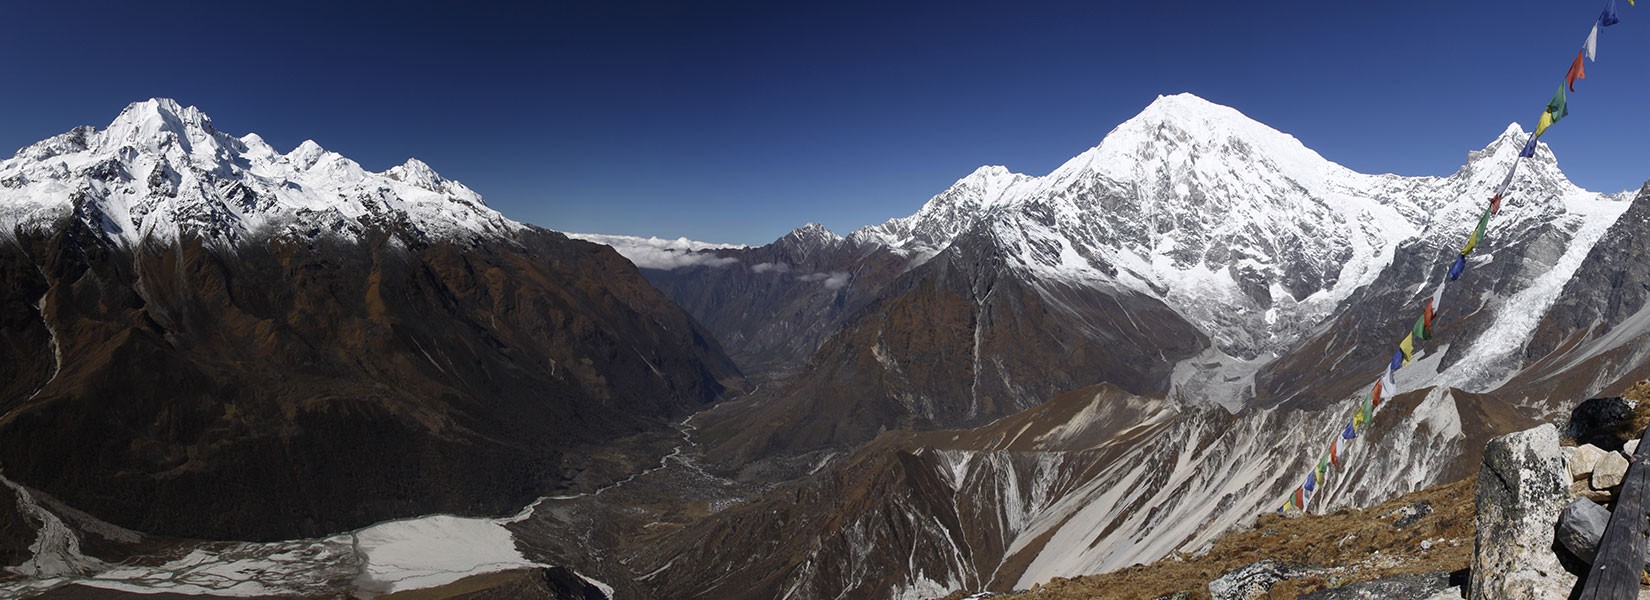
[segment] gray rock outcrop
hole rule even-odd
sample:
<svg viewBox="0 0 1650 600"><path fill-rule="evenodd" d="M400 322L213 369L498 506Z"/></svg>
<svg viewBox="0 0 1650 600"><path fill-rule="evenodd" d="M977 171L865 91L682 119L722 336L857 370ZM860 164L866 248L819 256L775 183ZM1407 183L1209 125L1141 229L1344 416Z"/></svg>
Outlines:
<svg viewBox="0 0 1650 600"><path fill-rule="evenodd" d="M1306 565L1269 560L1262 560L1239 568L1223 575L1208 583L1208 589L1213 600L1250 600L1265 597L1268 590L1282 581L1312 574L1320 570Z"/></svg>
<svg viewBox="0 0 1650 600"><path fill-rule="evenodd" d="M1590 564L1594 561L1606 525L1610 517L1610 512L1590 499L1578 498L1566 506L1561 513L1556 534L1559 542L1573 555Z"/></svg>
<svg viewBox="0 0 1650 600"><path fill-rule="evenodd" d="M1553 547L1559 513L1570 500L1570 475L1560 447L1558 429L1548 423L1535 428L1494 438L1485 448L1476 501L1477 508L1475 550L1472 568L1471 597L1477 599L1529 600L1567 597L1577 580L1561 566Z"/></svg>
<svg viewBox="0 0 1650 600"><path fill-rule="evenodd" d="M1301 596L1299 600L1383 600L1399 598L1421 600L1460 598L1460 589L1451 586L1449 573L1408 574L1389 577L1322 590Z"/></svg>

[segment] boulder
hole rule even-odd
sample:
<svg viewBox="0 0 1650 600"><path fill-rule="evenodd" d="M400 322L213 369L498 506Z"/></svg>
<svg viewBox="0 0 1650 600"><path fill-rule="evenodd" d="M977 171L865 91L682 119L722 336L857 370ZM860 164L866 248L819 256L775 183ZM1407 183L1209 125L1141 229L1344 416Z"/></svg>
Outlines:
<svg viewBox="0 0 1650 600"><path fill-rule="evenodd" d="M1621 484L1624 478L1629 464L1627 459L1618 452L1609 452L1595 466L1591 476L1591 485L1593 489L1602 490L1613 488Z"/></svg>
<svg viewBox="0 0 1650 600"><path fill-rule="evenodd" d="M1571 500L1569 489L1571 479L1559 446L1558 430L1550 423L1494 438L1486 445L1478 482L1475 549L1472 565L1471 597L1518 600L1568 597L1577 577L1565 571L1553 549L1558 515Z"/></svg>
<svg viewBox="0 0 1650 600"><path fill-rule="evenodd" d="M1573 479L1587 479L1593 471L1598 463L1605 455L1605 451L1591 444L1586 444L1575 448L1569 462L1568 469Z"/></svg>
<svg viewBox="0 0 1650 600"><path fill-rule="evenodd" d="M1450 598L1461 598L1459 590L1451 586L1450 574L1441 572L1435 573L1409 574L1394 576L1317 591L1298 597L1302 600L1382 600L1397 598L1423 600Z"/></svg>
<svg viewBox="0 0 1650 600"><path fill-rule="evenodd" d="M1593 562L1596 557L1598 545L1610 516L1610 512L1589 499L1579 498L1565 506L1560 515L1556 535L1559 542L1573 555L1589 564Z"/></svg>
<svg viewBox="0 0 1650 600"><path fill-rule="evenodd" d="M1591 488L1590 480L1585 479L1572 482L1570 489L1571 496L1575 498L1585 498L1598 503L1609 502L1614 500L1614 493L1609 490L1595 490Z"/></svg>
<svg viewBox="0 0 1650 600"><path fill-rule="evenodd" d="M1279 582L1317 573L1321 570L1307 565L1269 560L1262 560L1239 568L1223 575L1208 583L1208 590L1213 600L1251 600L1265 597L1268 591Z"/></svg>
<svg viewBox="0 0 1650 600"><path fill-rule="evenodd" d="M1578 445L1591 444L1605 450L1621 450L1626 440L1636 437L1637 432L1631 431L1632 426L1634 402L1619 397L1589 399L1581 403L1573 410L1565 430L1565 437L1575 440Z"/></svg>
<svg viewBox="0 0 1650 600"><path fill-rule="evenodd" d="M1624 444L1623 453L1627 455L1630 458L1634 456L1639 445L1639 439L1632 439Z"/></svg>

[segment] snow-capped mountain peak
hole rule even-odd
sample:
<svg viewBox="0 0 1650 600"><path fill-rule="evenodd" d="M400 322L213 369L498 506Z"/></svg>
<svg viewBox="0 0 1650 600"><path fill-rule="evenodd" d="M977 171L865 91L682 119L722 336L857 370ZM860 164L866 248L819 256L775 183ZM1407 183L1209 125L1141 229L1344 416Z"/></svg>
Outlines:
<svg viewBox="0 0 1650 600"><path fill-rule="evenodd" d="M103 130L83 126L20 150L13 158L0 162L0 220L9 236L16 227L43 229L74 214L101 230L110 238L129 245L148 239L169 240L186 233L233 245L254 233L358 236L371 228L396 228L401 234L433 238L469 238L505 235L524 227L486 207L478 194L459 183L444 178L416 158L382 173L370 172L357 163L308 139L283 155L254 133L237 138L217 130L206 113L168 99L152 99L129 105Z"/></svg>
<svg viewBox="0 0 1650 600"><path fill-rule="evenodd" d="M1016 175L995 167L982 167L927 202L915 214L854 232L855 240L879 243L920 258L942 251L959 234L983 222L1014 263L1035 277L1125 287L1162 299L1207 333L1221 352L1248 360L1286 346L1361 286L1368 284L1390 263L1397 246L1437 227L1458 228L1471 219L1456 214L1479 210L1510 167L1526 137L1515 122L1450 178L1360 174L1330 161L1292 137L1229 108L1189 94L1161 96L1134 117L1117 126L1098 143L1042 177ZM1544 145L1534 161L1525 161L1512 185L1519 198L1508 202L1518 214L1518 202L1538 203L1560 213L1597 200L1565 179Z"/></svg>

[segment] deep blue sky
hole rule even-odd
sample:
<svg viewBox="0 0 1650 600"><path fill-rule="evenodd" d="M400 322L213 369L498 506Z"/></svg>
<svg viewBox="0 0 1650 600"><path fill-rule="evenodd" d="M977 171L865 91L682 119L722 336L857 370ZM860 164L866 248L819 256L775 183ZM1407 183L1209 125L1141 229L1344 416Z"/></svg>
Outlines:
<svg viewBox="0 0 1650 600"><path fill-rule="evenodd" d="M8 151L81 124L106 125L126 103L158 96L201 107L225 132L258 132L283 152L309 137L378 171L414 155L474 188L507 216L560 230L764 243L809 220L841 232L915 211L926 199L983 163L1041 176L1165 93L1190 91L1293 134L1330 159L1364 172L1447 175L1515 119L1530 129L1599 12L1600 0L1324 2L829 2L629 2L621 0L535 3L297 2L8 3L0 30L0 147ZM1650 8L1620 3L1623 22L1602 32L1599 57L1571 100L1571 116L1545 136L1574 180L1593 191L1636 189L1650 172Z"/></svg>

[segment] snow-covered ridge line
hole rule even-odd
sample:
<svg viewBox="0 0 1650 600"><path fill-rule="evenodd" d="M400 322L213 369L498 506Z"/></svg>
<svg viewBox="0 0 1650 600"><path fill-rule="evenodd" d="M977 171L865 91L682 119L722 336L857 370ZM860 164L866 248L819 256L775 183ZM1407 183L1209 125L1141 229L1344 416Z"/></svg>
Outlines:
<svg viewBox="0 0 1650 600"><path fill-rule="evenodd" d="M147 239L170 240L185 232L230 245L259 233L355 236L372 227L405 227L417 235L445 239L507 236L525 227L487 207L480 195L457 181L446 179L416 158L382 172L369 172L354 161L309 141L282 155L255 133L237 137L217 130L205 113L166 98L133 103L105 128L80 127L29 146L0 163L0 224L8 231L46 228L67 217L80 218L122 244L132 245Z"/></svg>
<svg viewBox="0 0 1650 600"><path fill-rule="evenodd" d="M1017 175L1002 167L981 167L929 201L914 214L853 232L850 241L881 244L921 261L945 249L962 233L985 227L1007 254L1011 264L1034 277L1090 285L1118 285L1161 299L1209 336L1219 351L1244 362L1279 353L1392 264L1396 250L1410 241L1463 235L1476 219L1468 213L1492 192L1521 148L1525 132L1514 122L1482 150L1468 152L1464 166L1448 177L1363 174L1329 161L1294 138L1230 109L1186 93L1160 97L1138 115L1117 126L1099 143L1044 176ZM1503 216L1508 227L1612 210L1592 207L1619 199L1578 188L1565 177L1545 144L1517 175Z"/></svg>

